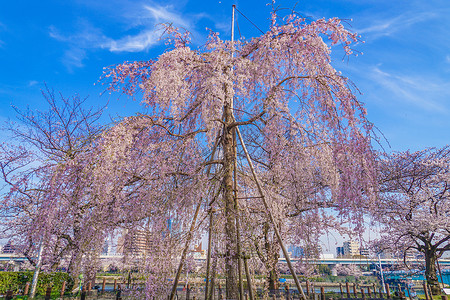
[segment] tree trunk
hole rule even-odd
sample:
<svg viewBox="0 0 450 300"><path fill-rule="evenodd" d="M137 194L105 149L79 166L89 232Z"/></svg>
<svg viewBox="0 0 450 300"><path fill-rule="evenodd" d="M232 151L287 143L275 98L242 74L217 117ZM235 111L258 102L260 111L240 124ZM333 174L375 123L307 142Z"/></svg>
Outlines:
<svg viewBox="0 0 450 300"><path fill-rule="evenodd" d="M273 290L278 289L278 274L277 270L280 248L279 244L276 240L276 237L269 238L270 223L266 222L263 229L264 231L265 246L264 244L266 255L267 255L267 259L265 263L267 271L267 278L269 290Z"/></svg>
<svg viewBox="0 0 450 300"><path fill-rule="evenodd" d="M225 105L224 110L224 119L225 123L222 142L223 140L224 164L223 166L224 170L223 184L224 188L223 198L224 198L226 222L225 226L226 242L225 262L226 276L226 293L227 299L238 299L238 291L239 293L237 275L237 255L236 251L237 247L237 241L236 226L235 222L236 218L234 194L234 183L233 179L236 156L236 150L231 129L227 128L227 125L233 123L233 116L231 107L229 105Z"/></svg>
<svg viewBox="0 0 450 300"><path fill-rule="evenodd" d="M430 247L424 252L425 256L425 264L426 262L425 276L428 284L433 295L439 295L441 292L439 284L437 275L436 262L436 253L437 252L433 251L432 247Z"/></svg>

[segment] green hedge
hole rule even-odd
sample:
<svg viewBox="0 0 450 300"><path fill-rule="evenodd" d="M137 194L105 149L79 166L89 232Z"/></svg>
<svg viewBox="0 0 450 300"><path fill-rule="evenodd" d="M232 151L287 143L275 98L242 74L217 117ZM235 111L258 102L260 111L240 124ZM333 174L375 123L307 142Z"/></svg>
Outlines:
<svg viewBox="0 0 450 300"><path fill-rule="evenodd" d="M66 281L66 286L65 290L70 292L73 288L74 282L70 275L66 273L58 272L54 272L50 273L40 272L37 284L36 293L41 295L45 294L48 286L53 286L52 293L59 293L62 287L63 282ZM19 290L24 290L27 282L30 282L30 290L34 271L25 271L23 272L0 272L0 294L5 294L7 290L12 290L14 294L19 292Z"/></svg>

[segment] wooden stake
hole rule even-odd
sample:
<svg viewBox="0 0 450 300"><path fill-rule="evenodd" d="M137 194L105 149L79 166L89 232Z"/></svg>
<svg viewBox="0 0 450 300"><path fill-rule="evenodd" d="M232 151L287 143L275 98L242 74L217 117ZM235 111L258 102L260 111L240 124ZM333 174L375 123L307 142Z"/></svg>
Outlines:
<svg viewBox="0 0 450 300"><path fill-rule="evenodd" d="M23 295L28 295L30 283L31 282L27 282L25 287Z"/></svg>
<svg viewBox="0 0 450 300"><path fill-rule="evenodd" d="M45 300L50 300L51 296L52 288L52 286L48 286L50 287L47 287L45 298Z"/></svg>
<svg viewBox="0 0 450 300"><path fill-rule="evenodd" d="M209 293L209 297L206 299L210 300L214 299L215 281L217 265L217 257L215 257L213 261L212 266L213 272L212 270L211 287Z"/></svg>
<svg viewBox="0 0 450 300"><path fill-rule="evenodd" d="M210 263L211 259L212 248L212 244L213 224L213 216L215 211L211 208L209 212L210 215L208 237L208 246L207 255L206 274L205 294L205 299L208 299L208 290L210 285L209 282Z"/></svg>
<svg viewBox="0 0 450 300"><path fill-rule="evenodd" d="M244 291L243 286L242 272L241 245L240 229L239 208L238 196L237 177L237 159L236 157L234 160L234 205L236 224L236 233L237 243L236 248L238 256L237 255L238 264L238 268L239 290L239 295L241 300L243 300ZM236 131L236 130L233 130L233 140L234 146L237 150ZM237 152L235 151L235 154L237 158ZM233 6L233 10L234 8L236 6Z"/></svg>
<svg viewBox="0 0 450 300"><path fill-rule="evenodd" d="M63 297L65 292L66 282L65 280L62 285L60 293L60 297Z"/></svg>
<svg viewBox="0 0 450 300"><path fill-rule="evenodd" d="M427 285L425 281L423 282L423 286L425 297L425 299L427 300L431 299L429 297Z"/></svg>
<svg viewBox="0 0 450 300"><path fill-rule="evenodd" d="M247 255L246 257L244 252L244 265L246 274L248 290L249 294L250 300L253 300L253 289L252 284L251 275L249 271L247 260Z"/></svg>

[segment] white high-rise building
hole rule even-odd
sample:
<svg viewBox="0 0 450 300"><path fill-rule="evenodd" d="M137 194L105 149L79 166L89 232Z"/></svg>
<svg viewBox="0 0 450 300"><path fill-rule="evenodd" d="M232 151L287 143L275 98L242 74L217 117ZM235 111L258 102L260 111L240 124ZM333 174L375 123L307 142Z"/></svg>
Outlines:
<svg viewBox="0 0 450 300"><path fill-rule="evenodd" d="M356 256L360 255L360 246L358 242L350 240L343 243L343 248L344 256L353 257L351 256Z"/></svg>

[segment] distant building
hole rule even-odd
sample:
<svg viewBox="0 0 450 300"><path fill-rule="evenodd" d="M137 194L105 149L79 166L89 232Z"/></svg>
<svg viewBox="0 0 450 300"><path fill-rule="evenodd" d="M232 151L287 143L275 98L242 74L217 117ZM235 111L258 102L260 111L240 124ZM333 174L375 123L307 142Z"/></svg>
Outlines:
<svg viewBox="0 0 450 300"><path fill-rule="evenodd" d="M360 255L365 257L369 257L370 253L369 249L367 248L360 248L359 253L360 251Z"/></svg>
<svg viewBox="0 0 450 300"><path fill-rule="evenodd" d="M206 254L206 250L203 250L202 247L202 242L198 243L200 244L194 246L193 250L189 251L195 256L193 257L204 257Z"/></svg>
<svg viewBox="0 0 450 300"><path fill-rule="evenodd" d="M356 256L360 255L360 246L358 242L354 241L350 240L352 241L347 241L343 243L344 255L344 256L349 257Z"/></svg>
<svg viewBox="0 0 450 300"><path fill-rule="evenodd" d="M125 229L118 241L118 253L126 255L145 255L151 252L153 248L153 244L155 239L152 238L152 233L148 230L142 230L134 229L131 231Z"/></svg>
<svg viewBox="0 0 450 300"><path fill-rule="evenodd" d="M340 247L336 247L336 253L337 257L343 257L344 255L344 247L342 246Z"/></svg>
<svg viewBox="0 0 450 300"><path fill-rule="evenodd" d="M304 251L303 247L298 246L294 245L290 245L288 248L288 252L290 253L290 257L295 258L299 258L304 256Z"/></svg>
<svg viewBox="0 0 450 300"><path fill-rule="evenodd" d="M112 245L113 245L112 241L108 240L105 240L102 250L102 255L111 255L113 251L112 248L113 248Z"/></svg>
<svg viewBox="0 0 450 300"><path fill-rule="evenodd" d="M4 245L1 250L1 253L6 254L8 254L15 253L16 249L16 247L10 242L12 241L8 241L7 244Z"/></svg>

